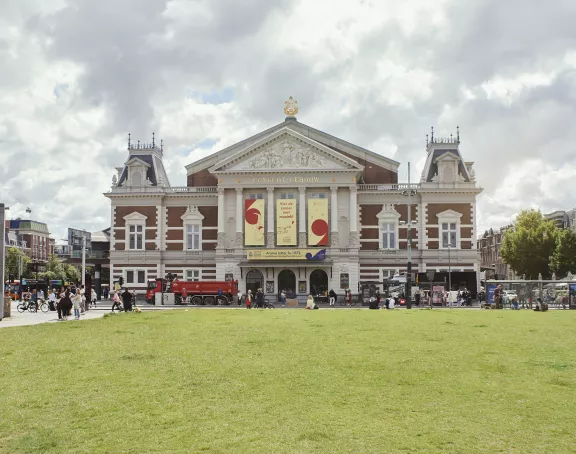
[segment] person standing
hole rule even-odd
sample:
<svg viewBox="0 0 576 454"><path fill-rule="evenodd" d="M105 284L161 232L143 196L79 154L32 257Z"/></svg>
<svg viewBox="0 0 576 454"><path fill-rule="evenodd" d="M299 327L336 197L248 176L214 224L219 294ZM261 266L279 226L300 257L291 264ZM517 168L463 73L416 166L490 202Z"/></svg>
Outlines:
<svg viewBox="0 0 576 454"><path fill-rule="evenodd" d="M85 289L84 285L81 285L80 289L81 303L80 309L82 313L84 313L86 309L86 300Z"/></svg>
<svg viewBox="0 0 576 454"><path fill-rule="evenodd" d="M217 305L223 305L223 293L222 289L218 289L217 294Z"/></svg>
<svg viewBox="0 0 576 454"><path fill-rule="evenodd" d="M125 313L126 312L132 311L132 297L133 299L132 293L129 292L127 288L121 295L123 301Z"/></svg>
<svg viewBox="0 0 576 454"><path fill-rule="evenodd" d="M91 305L94 307L96 307L97 295L94 289L91 289Z"/></svg>
<svg viewBox="0 0 576 454"><path fill-rule="evenodd" d="M241 291L239 289L237 296L238 299L237 304L239 306L241 306L242 301L242 297L243 295Z"/></svg>
<svg viewBox="0 0 576 454"><path fill-rule="evenodd" d="M420 305L421 297L420 290L417 290L415 294L415 305L418 306Z"/></svg>
<svg viewBox="0 0 576 454"><path fill-rule="evenodd" d="M56 295L55 290L53 290L49 292L48 299L49 309L52 311L56 311Z"/></svg>
<svg viewBox="0 0 576 454"><path fill-rule="evenodd" d="M329 306L335 306L335 301L336 303L337 296L334 290L332 288L329 292Z"/></svg>
<svg viewBox="0 0 576 454"><path fill-rule="evenodd" d="M103 297L106 301L107 300L109 295L108 289L106 286L103 291Z"/></svg>
<svg viewBox="0 0 576 454"><path fill-rule="evenodd" d="M500 309L501 308L502 294L503 293L502 286L503 285L499 284L494 291L492 308Z"/></svg>
<svg viewBox="0 0 576 454"><path fill-rule="evenodd" d="M258 308L263 308L264 304L264 295L261 288L260 287L257 291L256 298L256 304Z"/></svg>
<svg viewBox="0 0 576 454"><path fill-rule="evenodd" d="M77 289L75 294L71 298L73 306L74 312L74 316L75 320L79 320L80 318L80 314L82 302L83 296L82 298L81 290Z"/></svg>
<svg viewBox="0 0 576 454"><path fill-rule="evenodd" d="M252 305L252 293L250 289L249 289L245 299L246 308L249 309L251 309Z"/></svg>
<svg viewBox="0 0 576 454"><path fill-rule="evenodd" d="M352 294L350 289L347 289L346 298L346 304L347 306L351 306L352 300Z"/></svg>

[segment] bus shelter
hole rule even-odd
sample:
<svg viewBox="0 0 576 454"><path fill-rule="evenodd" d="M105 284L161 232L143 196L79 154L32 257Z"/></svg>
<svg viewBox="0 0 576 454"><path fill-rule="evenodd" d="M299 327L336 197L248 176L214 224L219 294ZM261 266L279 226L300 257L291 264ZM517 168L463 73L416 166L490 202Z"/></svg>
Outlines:
<svg viewBox="0 0 576 454"><path fill-rule="evenodd" d="M491 303L494 299L494 291L500 283L504 291L507 294L509 302L515 295L521 307L527 307L532 308L539 296L550 307L554 307L560 309L571 309L576 310L576 281L568 280L486 280L486 287L487 301Z"/></svg>

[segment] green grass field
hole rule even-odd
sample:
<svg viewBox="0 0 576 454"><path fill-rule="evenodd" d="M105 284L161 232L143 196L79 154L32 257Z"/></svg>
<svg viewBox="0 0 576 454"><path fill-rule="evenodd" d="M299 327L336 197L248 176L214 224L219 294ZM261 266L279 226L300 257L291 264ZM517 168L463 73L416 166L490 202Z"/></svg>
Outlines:
<svg viewBox="0 0 576 454"><path fill-rule="evenodd" d="M576 451L576 312L417 310L412 311L316 310L180 310L127 314L88 321L0 329L0 453L72 452L79 453L121 452L150 453L190 452L277 453L486 452L559 453Z"/></svg>

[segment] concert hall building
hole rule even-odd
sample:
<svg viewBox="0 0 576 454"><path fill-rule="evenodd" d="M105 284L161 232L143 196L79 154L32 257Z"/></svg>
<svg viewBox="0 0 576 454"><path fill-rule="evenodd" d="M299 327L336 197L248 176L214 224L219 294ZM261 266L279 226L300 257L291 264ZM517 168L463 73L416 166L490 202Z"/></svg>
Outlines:
<svg viewBox="0 0 576 454"><path fill-rule="evenodd" d="M476 246L476 197L483 190L476 185L472 162L465 162L461 156L459 132L455 137L439 139L432 136L427 145L427 158L418 183L411 184L398 182L398 162L301 123L296 119L297 107L289 100L285 110L288 115L282 123L188 165L186 187L171 187L163 163L163 146L129 143L127 160L114 176L111 190L105 194L111 201L111 278L116 282L122 276L127 287L144 290L147 280L173 273L183 280L238 280L241 291L262 287L267 295L277 295L280 290L294 291L299 297L332 289L342 296L344 287L358 294L361 285L370 282L378 283L406 270L409 226L412 230L412 267L421 285L446 282L449 268L453 289L465 286L475 294L479 270L479 256ZM408 223L408 190L411 190L411 227Z"/></svg>

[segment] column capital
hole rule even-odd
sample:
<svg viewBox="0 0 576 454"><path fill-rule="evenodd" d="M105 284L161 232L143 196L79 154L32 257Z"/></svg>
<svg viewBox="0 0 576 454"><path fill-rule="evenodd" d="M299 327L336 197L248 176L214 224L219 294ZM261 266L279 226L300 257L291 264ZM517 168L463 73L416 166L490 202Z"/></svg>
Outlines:
<svg viewBox="0 0 576 454"><path fill-rule="evenodd" d="M243 188L236 188L235 191L236 189L236 194L238 195L242 195L243 193Z"/></svg>
<svg viewBox="0 0 576 454"><path fill-rule="evenodd" d="M338 186L330 186L330 189L332 193L333 193L337 192L338 188Z"/></svg>
<svg viewBox="0 0 576 454"><path fill-rule="evenodd" d="M306 192L306 187L299 187L298 190L300 194L305 194Z"/></svg>
<svg viewBox="0 0 576 454"><path fill-rule="evenodd" d="M274 192L274 188L272 187L268 187L267 190L268 194L269 194Z"/></svg>
<svg viewBox="0 0 576 454"><path fill-rule="evenodd" d="M224 193L224 188L222 187L218 187L217 190L218 195L223 195Z"/></svg>
<svg viewBox="0 0 576 454"><path fill-rule="evenodd" d="M350 191L355 193L356 191L357 193L357 187L358 186L354 185L349 187Z"/></svg>

